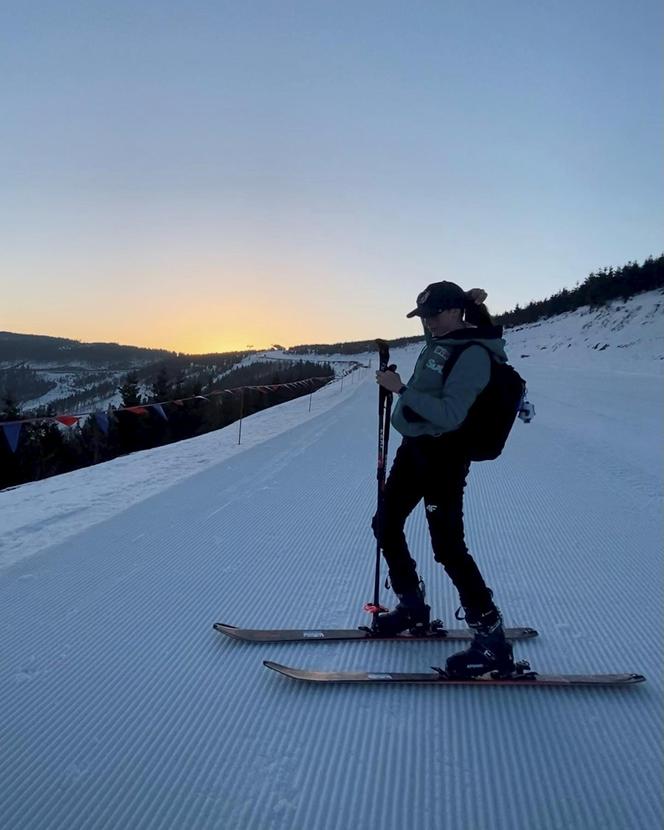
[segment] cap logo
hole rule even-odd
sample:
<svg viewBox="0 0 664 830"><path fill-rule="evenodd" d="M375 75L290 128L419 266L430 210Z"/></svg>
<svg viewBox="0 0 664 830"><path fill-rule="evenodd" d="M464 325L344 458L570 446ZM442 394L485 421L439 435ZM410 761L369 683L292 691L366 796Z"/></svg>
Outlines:
<svg viewBox="0 0 664 830"><path fill-rule="evenodd" d="M424 304L428 300L430 295L430 291L427 289L418 295L417 300L417 304L420 305Z"/></svg>

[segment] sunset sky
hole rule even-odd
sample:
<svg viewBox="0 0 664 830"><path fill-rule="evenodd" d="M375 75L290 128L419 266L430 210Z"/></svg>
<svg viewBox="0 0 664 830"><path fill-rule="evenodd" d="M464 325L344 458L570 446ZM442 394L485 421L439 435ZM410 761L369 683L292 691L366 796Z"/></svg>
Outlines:
<svg viewBox="0 0 664 830"><path fill-rule="evenodd" d="M404 318L427 283L442 279L488 289L490 310L497 313L573 286L596 269L662 253L664 176L661 148L663 117L661 68L664 13L660 0L563 0L553 3L507 0L195 0L38 1L3 5L0 11L0 249L0 330L202 352L416 334L419 322Z"/></svg>

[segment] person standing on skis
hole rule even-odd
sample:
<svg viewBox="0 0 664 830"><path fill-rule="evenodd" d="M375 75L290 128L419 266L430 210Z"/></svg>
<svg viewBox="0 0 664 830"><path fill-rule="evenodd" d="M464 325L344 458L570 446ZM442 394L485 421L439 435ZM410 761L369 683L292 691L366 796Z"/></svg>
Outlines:
<svg viewBox="0 0 664 830"><path fill-rule="evenodd" d="M466 622L475 634L470 647L449 657L445 668L451 676L477 676L493 670L509 674L514 668L512 647L505 637L501 614L464 540L463 494L471 462L458 431L477 397L490 381L491 361L507 362L501 326L494 326L483 302L487 294L479 288L466 292L452 281L432 283L417 297L417 307L406 317L421 317L427 341L406 384L395 371L377 371L376 382L399 397L390 421L403 438L386 482L382 514L374 517L372 526L388 566L391 585L399 600L394 610L376 615L375 629L383 635L395 635L405 630L428 629L430 613L404 533L406 518L423 499L435 561L441 563L458 591ZM456 348L466 346L444 379L443 367Z"/></svg>

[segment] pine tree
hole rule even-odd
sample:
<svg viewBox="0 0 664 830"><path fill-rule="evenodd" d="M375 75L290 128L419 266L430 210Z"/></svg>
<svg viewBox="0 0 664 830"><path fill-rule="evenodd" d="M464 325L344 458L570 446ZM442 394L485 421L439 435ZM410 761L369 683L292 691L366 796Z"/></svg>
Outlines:
<svg viewBox="0 0 664 830"><path fill-rule="evenodd" d="M143 403L140 393L138 377L137 372L131 372L126 376L125 383L116 390L121 394L123 407L129 407L138 406Z"/></svg>
<svg viewBox="0 0 664 830"><path fill-rule="evenodd" d="M185 396L185 386L186 378L185 373L183 369L179 369L175 380L174 391L174 395L175 399L180 399Z"/></svg>
<svg viewBox="0 0 664 830"><path fill-rule="evenodd" d="M19 420L21 417L21 413L16 400L12 396L11 394L6 394L1 401L0 410L0 421L10 421Z"/></svg>
<svg viewBox="0 0 664 830"><path fill-rule="evenodd" d="M171 392L171 385L168 373L166 367L162 367L159 371L155 380L152 385L152 402L163 402L169 400Z"/></svg>

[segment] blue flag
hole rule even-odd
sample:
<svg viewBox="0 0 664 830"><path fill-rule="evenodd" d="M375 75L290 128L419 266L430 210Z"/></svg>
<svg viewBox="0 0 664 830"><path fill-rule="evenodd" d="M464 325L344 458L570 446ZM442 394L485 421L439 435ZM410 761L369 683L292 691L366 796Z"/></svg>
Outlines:
<svg viewBox="0 0 664 830"><path fill-rule="evenodd" d="M2 425L4 433L12 453L16 452L22 425L21 423L8 423Z"/></svg>
<svg viewBox="0 0 664 830"><path fill-rule="evenodd" d="M102 412L96 412L95 417L96 423L103 433L107 435L109 431L109 418L107 414Z"/></svg>

